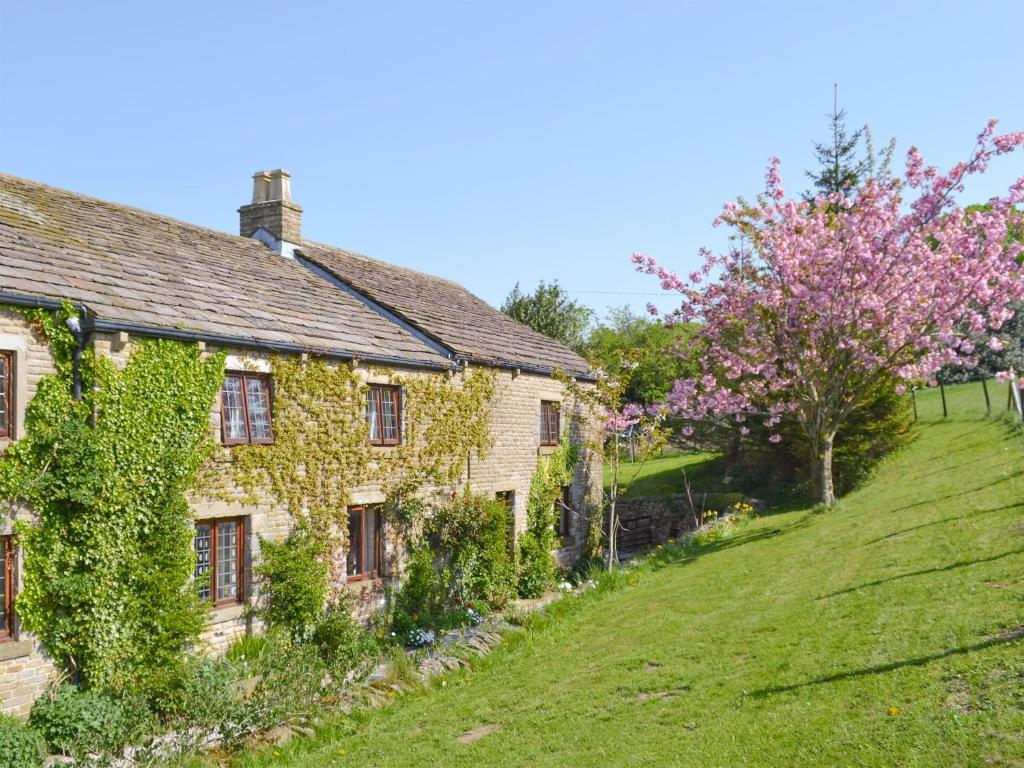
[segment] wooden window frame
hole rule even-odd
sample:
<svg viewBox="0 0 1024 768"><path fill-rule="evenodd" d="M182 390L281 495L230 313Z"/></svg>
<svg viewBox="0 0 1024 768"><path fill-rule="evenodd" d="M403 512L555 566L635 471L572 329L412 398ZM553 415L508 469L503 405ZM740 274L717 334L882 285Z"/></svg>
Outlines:
<svg viewBox="0 0 1024 768"><path fill-rule="evenodd" d="M246 434L244 438L228 436L228 421L226 417L226 412L223 385L220 394L220 407L222 444L227 446L249 444L270 444L274 443L273 428L273 381L270 374L261 372L237 371L228 371L225 375L225 382L230 378L238 378L241 382L241 395L243 418ZM248 408L248 394L246 384L247 379L257 379L263 381L267 392L269 436L265 438L253 438Z"/></svg>
<svg viewBox="0 0 1024 768"><path fill-rule="evenodd" d="M227 517L195 520L195 528L201 525L206 525L210 527L210 597L209 602L216 608L245 603L245 529L245 517ZM217 536L218 525L225 523L237 523L237 537L236 574L237 582L236 597L217 600L218 545Z"/></svg>
<svg viewBox="0 0 1024 768"><path fill-rule="evenodd" d="M348 574L347 559L346 555L346 582L355 582L380 578L381 573L382 557L383 523L381 512L384 506L373 504L352 505L348 508L349 522L353 513L360 513L362 537L359 548L356 553L359 568L364 568L364 543L366 539L366 511L371 508L375 513L376 529L373 533L375 538L374 545L376 565L375 569L354 574ZM351 535L348 544L348 551L352 551Z"/></svg>
<svg viewBox="0 0 1024 768"><path fill-rule="evenodd" d="M6 375L2 393L6 406L4 419L0 419L0 439L12 439L14 435L15 415L14 392L15 366L15 352L8 350L0 350L0 358L5 359Z"/></svg>
<svg viewBox="0 0 1024 768"><path fill-rule="evenodd" d="M541 415L540 446L559 446L561 434L560 405L559 401L541 400ZM551 429L552 425L549 419L553 417L554 421L554 435L552 439L551 435Z"/></svg>
<svg viewBox="0 0 1024 768"><path fill-rule="evenodd" d="M2 535L0 539L0 549L3 555L4 587L2 598L3 602L1 608L5 621L5 628L0 631L0 642L14 640L14 624L15 620L14 607L15 585L16 570L14 566L14 561L16 550L14 535Z"/></svg>
<svg viewBox="0 0 1024 768"><path fill-rule="evenodd" d="M367 397L370 392L375 390L380 393L387 392L393 396L395 408L396 424L396 438L390 439L380 438L374 439L368 433L368 440L371 445L378 446L396 446L401 444L402 440L402 389L399 385L377 384L368 384ZM376 400L376 413L380 434L383 435L383 399L379 394Z"/></svg>

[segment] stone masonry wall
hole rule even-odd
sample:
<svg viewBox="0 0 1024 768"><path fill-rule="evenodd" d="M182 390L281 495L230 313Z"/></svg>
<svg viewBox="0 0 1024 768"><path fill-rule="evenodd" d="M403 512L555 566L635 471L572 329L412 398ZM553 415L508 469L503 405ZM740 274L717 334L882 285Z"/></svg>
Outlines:
<svg viewBox="0 0 1024 768"><path fill-rule="evenodd" d="M748 501L742 494L694 494L692 498L696 513L691 508L689 498L684 494L653 497L628 497L617 499L616 512L621 526L619 534L619 550L624 553L667 542L697 528L700 524L698 518L702 511L714 510L720 513L737 502Z"/></svg>
<svg viewBox="0 0 1024 768"><path fill-rule="evenodd" d="M578 406L567 399L562 384L548 377L498 369L492 411L493 446L485 458L472 458L459 481L450 488L423 488L423 497L439 499L467 484L476 492L491 496L501 492L513 491L516 533L525 530L528 489L539 458L553 450L540 446L541 400L554 400L563 404L562 429L569 428L568 414ZM246 609L260 598L252 586L252 566L259 561L259 539L282 541L293 525L289 514L267 493L260 493L253 503L201 497L190 500L197 520L238 517L245 521L243 578L246 603L214 609L200 643L208 652L222 652L235 638L261 629L259 620ZM25 716L33 700L45 690L55 668L33 638L18 632L12 641L0 642L0 711ZM25 391L17 403L21 412L33 393L40 377L54 370L47 345L32 334L20 314L0 308L0 349L16 349L18 374L25 376ZM590 454L580 462L571 490L577 514L572 515L570 534L555 555L565 565L577 558L586 537L590 511L600 504L602 479L600 457ZM396 582L401 569L401 546L395 534L384 527L384 579L362 580L343 586L354 593L356 614L364 619L383 606L386 581ZM109 356L122 367L130 357L133 341L127 334L95 334L92 342L97 354ZM257 352L233 349L229 351L228 369L269 370L269 357ZM375 504L385 500L380 488L371 484L351 489L351 504ZM209 470L229 484L228 448L222 448ZM360 367L359 372L369 382L387 383L386 373ZM221 434L219 401L212 408L210 426L216 437ZM403 373L414 375L445 375L412 370ZM19 510L20 517L31 514L26 510Z"/></svg>
<svg viewBox="0 0 1024 768"><path fill-rule="evenodd" d="M11 637L0 639L0 713L26 716L33 701L44 692L56 670L33 635L20 630L16 617ZM6 307L0 307L0 350L14 352L14 439L24 436L24 408L34 395L40 378L55 371L48 344L30 326L21 313ZM30 510L23 508L0 508L0 535L12 535L14 521L32 519ZM15 555L14 584L20 583L21 570L19 558ZM0 438L0 452L12 441Z"/></svg>

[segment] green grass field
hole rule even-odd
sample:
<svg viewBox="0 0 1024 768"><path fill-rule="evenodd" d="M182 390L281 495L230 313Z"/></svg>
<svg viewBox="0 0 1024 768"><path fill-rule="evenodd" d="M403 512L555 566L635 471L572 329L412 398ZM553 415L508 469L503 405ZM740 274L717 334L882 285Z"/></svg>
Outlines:
<svg viewBox="0 0 1024 768"><path fill-rule="evenodd" d="M340 720L313 739L243 755L236 766L721 766L875 766L963 767L1024 766L1024 439L1008 419L986 419L979 386L949 388L951 418L937 422L937 391L918 393L921 416L915 441L880 467L873 479L830 511L794 510L755 519L738 534L673 565L640 573L635 584L559 606L558 615L464 672L380 711Z"/></svg>
<svg viewBox="0 0 1024 768"><path fill-rule="evenodd" d="M716 488L720 471L714 453L682 453L669 450L644 462L622 462L620 469L620 495L633 497L670 495L684 492L683 473L684 469L693 490L710 490ZM605 488L610 487L610 469L605 465Z"/></svg>

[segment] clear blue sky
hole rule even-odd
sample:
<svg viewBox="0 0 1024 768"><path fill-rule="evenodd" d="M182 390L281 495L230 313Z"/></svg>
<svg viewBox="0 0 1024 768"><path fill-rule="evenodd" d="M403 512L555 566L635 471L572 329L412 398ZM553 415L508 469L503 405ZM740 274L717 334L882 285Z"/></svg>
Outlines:
<svg viewBox="0 0 1024 768"><path fill-rule="evenodd" d="M695 265L699 245L720 246L723 234L709 227L724 200L759 190L767 157L780 156L788 189L803 189L813 140L825 138L834 81L853 125L871 123L879 144L892 135L944 166L966 155L988 116L998 116L1004 129L1024 129L1024 2L989 2L973 8L964 2L749 3L552 0L265 2L64 2L0 0L0 169L230 232L237 231L237 207L249 200L252 171L285 166L292 172L294 197L304 208L305 235L457 280L497 305L517 280L531 288L544 277L579 292L596 309L629 302L639 309L657 289L650 280L632 272L629 253L642 250L683 271ZM1019 157L997 164L970 193L976 199L1004 190L1024 166Z"/></svg>

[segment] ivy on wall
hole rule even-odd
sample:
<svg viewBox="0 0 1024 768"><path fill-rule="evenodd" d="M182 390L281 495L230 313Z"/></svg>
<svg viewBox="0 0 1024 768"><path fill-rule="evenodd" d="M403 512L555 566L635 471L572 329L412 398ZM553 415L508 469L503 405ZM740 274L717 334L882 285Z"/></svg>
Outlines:
<svg viewBox="0 0 1024 768"><path fill-rule="evenodd" d="M402 443L395 447L379 448L369 445L365 412L367 384L353 366L278 356L272 358L274 444L235 447L226 452L231 464L230 478L242 491L242 501L255 502L264 489L290 512L294 521L322 544L324 557L345 543L347 511L353 487L376 483L385 495L387 512L393 521L412 526L422 506L414 497L426 484L451 485L461 476L470 455L485 456L490 447L490 407L495 389L495 374L487 369L472 369L450 376L431 374L404 374L372 368L371 375L402 388ZM222 498L232 498L232 491L222 489Z"/></svg>
<svg viewBox="0 0 1024 768"><path fill-rule="evenodd" d="M347 365L331 365L321 359L302 360L298 358L276 356L270 359L273 387L273 422L274 440L273 444L238 446L229 450L233 478L245 494L245 501L255 502L259 491L266 489L290 513L296 524L316 534L327 536L344 522L351 489L370 480L372 448L369 444L365 411L365 385L355 370Z"/></svg>
<svg viewBox="0 0 1024 768"><path fill-rule="evenodd" d="M16 600L22 627L37 634L53 658L88 685L118 690L144 682L148 675L169 670L181 661L183 648L198 636L206 613L193 586L193 517L185 496L213 448L209 426L210 409L223 380L224 355L202 360L196 346L168 340L137 341L124 368L85 349L81 358L82 400L73 400L71 354L77 343L63 322L76 313L69 304L57 313L31 309L23 313L50 344L57 372L42 379L26 413L26 436L6 450L0 463L0 498L32 507L37 521L19 524L25 582Z"/></svg>
<svg viewBox="0 0 1024 768"><path fill-rule="evenodd" d="M557 505L562 493L562 487L571 484L580 455L579 444L570 440L567 433L552 454L539 458L537 467L532 477L527 502L527 528L519 540L518 547L520 574L519 593L524 597L539 597L551 584L554 574L554 564L550 554L556 545L555 530L559 509Z"/></svg>

